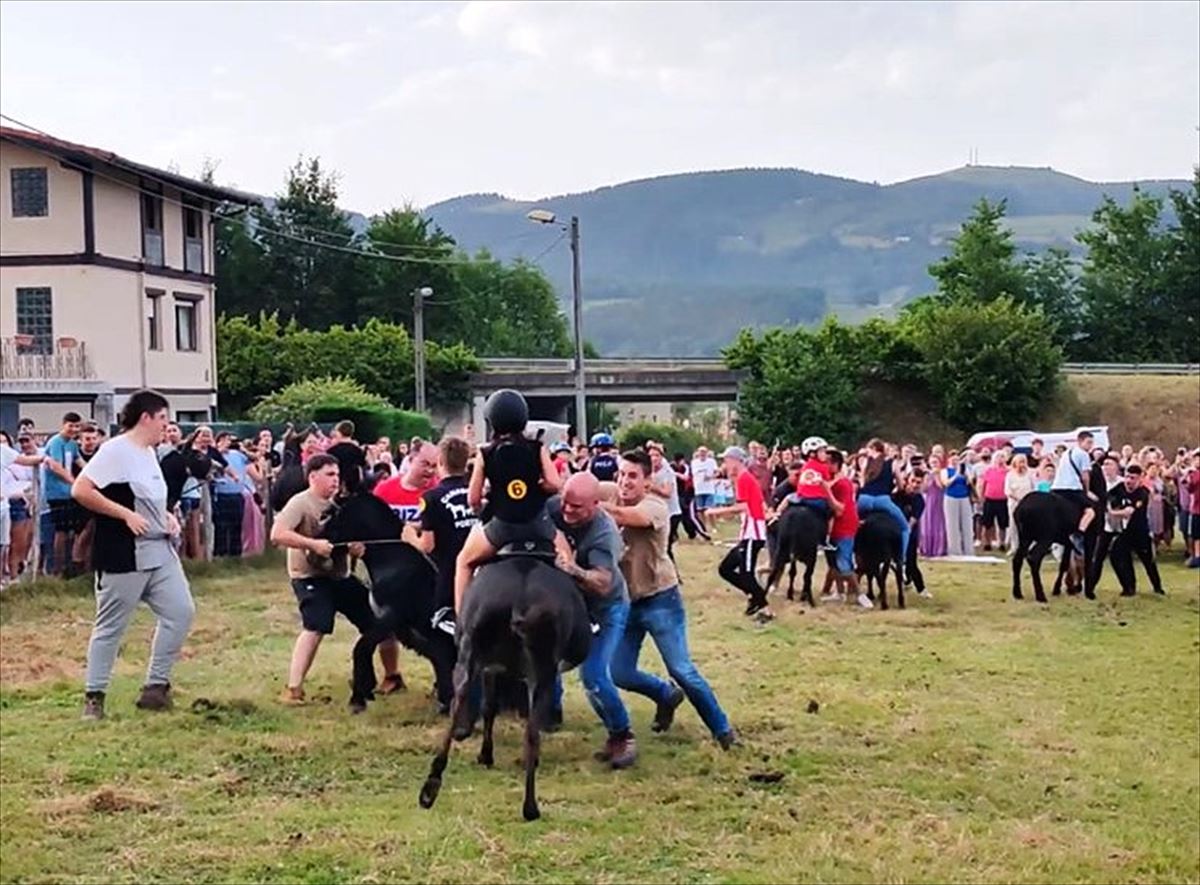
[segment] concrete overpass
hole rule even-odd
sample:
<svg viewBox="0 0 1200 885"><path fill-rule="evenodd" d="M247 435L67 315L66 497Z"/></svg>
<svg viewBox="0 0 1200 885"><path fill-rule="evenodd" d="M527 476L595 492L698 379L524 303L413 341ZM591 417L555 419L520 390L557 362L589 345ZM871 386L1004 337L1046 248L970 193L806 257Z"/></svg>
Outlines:
<svg viewBox="0 0 1200 885"><path fill-rule="evenodd" d="M739 383L747 375L744 370L729 370L720 358L600 358L585 360L586 393L588 400L606 403L629 402L731 402L737 400ZM529 401L533 418L566 422L574 393L574 359L534 359L484 358L480 372L472 374L469 381L472 405L472 419L477 427L483 427L482 406L488 395L498 389L509 388L520 390Z"/></svg>

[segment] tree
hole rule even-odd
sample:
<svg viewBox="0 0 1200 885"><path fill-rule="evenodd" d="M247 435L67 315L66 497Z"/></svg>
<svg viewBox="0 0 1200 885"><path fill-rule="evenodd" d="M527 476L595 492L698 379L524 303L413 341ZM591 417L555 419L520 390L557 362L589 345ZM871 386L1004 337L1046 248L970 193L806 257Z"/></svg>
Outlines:
<svg viewBox="0 0 1200 885"><path fill-rule="evenodd" d="M1107 195L1093 215L1094 227L1080 232L1076 238L1088 248L1082 275L1082 296L1085 312L1085 333L1078 351L1087 359L1124 362L1182 360L1193 343L1183 340L1178 333L1179 311L1187 306L1186 294L1169 291L1167 269L1175 246L1161 228L1162 200L1135 189L1130 204L1123 208Z"/></svg>
<svg viewBox="0 0 1200 885"><path fill-rule="evenodd" d="M273 209L256 209L251 213L255 237L261 247L265 280L257 302L258 309L278 313L287 318L295 318L303 327L322 329L338 323L352 326L359 318L357 298L368 281L364 259L346 250L357 250L359 242L343 211L337 207L337 175L323 169L318 158L302 158L289 170L284 192L277 199Z"/></svg>
<svg viewBox="0 0 1200 885"><path fill-rule="evenodd" d="M939 294L943 301L971 300L977 302L990 302L1005 295L1021 301L1025 298L1026 282L1022 267L1016 260L1016 248L1012 240L1012 232L1003 225L1006 211L1006 200L1001 200L996 204L982 197L975 206L974 213L962 226L959 234L955 239L949 256L929 266L929 273L937 281Z"/></svg>
<svg viewBox="0 0 1200 885"><path fill-rule="evenodd" d="M859 389L862 367L855 354L852 330L830 319L814 332L801 327L766 330L760 338L745 328L723 354L730 369L746 369L749 375L742 386L738 407L738 429L742 434L764 440L798 440L814 433L848 444L863 428L859 410Z"/></svg>
<svg viewBox="0 0 1200 885"><path fill-rule="evenodd" d="M1007 428L1023 426L1036 416L1042 403L1056 388L1063 352L1054 342L1052 326L1039 309L1030 309L1005 296L985 304L958 302L906 315L903 328L922 357L924 377L945 419L962 428Z"/></svg>
<svg viewBox="0 0 1200 885"><path fill-rule="evenodd" d="M1083 307L1080 295L1076 262L1067 250L1060 247L1050 247L1044 253L1027 255L1024 264L1027 286L1023 302L1026 306L1040 308L1053 327L1055 341L1070 353L1083 329Z"/></svg>
<svg viewBox="0 0 1200 885"><path fill-rule="evenodd" d="M565 316L560 309L552 285L538 266L519 259L507 267L484 250L480 250L469 263L460 264L456 269L462 328L461 340L481 355L521 357L568 357L574 354Z"/></svg>
<svg viewBox="0 0 1200 885"><path fill-rule="evenodd" d="M1191 362L1200 361L1200 165L1194 169L1191 191L1171 190L1170 195L1177 221L1167 232L1168 244L1167 265L1164 276L1164 287L1171 303L1175 306L1171 329L1171 352L1175 358Z"/></svg>
<svg viewBox="0 0 1200 885"><path fill-rule="evenodd" d="M412 342L405 327L372 319L359 328L336 325L325 331L301 328L294 319L283 325L276 314L261 314L256 322L244 317L220 317L217 324L218 373L223 413L241 414L262 397L291 382L331 376L345 376L360 384L368 391L401 406L411 407L415 397ZM462 344L444 345L427 341L427 394L432 403L453 403L465 401L468 374L480 368L474 354Z"/></svg>
<svg viewBox="0 0 1200 885"><path fill-rule="evenodd" d="M367 262L368 283L356 306L360 318L373 317L412 328L413 314L413 291L427 286L433 290L433 296L425 306L426 336L432 340L456 341L463 340L464 323L458 302L461 294L453 263L461 258L451 237L408 205L400 209L393 209L373 218L366 232L363 245L367 250L408 260L400 261L374 259Z"/></svg>

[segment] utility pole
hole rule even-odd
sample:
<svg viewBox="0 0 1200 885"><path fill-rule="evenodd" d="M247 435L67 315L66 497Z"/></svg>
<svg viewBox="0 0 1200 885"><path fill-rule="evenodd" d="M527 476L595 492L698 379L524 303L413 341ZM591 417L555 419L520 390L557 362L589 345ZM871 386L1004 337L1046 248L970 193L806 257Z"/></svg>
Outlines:
<svg viewBox="0 0 1200 885"><path fill-rule="evenodd" d="M576 428L579 439L584 443L588 442L587 427L583 336L582 325L583 318L582 303L580 251L579 221L577 216L572 216L570 222L570 245L573 262L573 301L575 348L575 396Z"/></svg>
<svg viewBox="0 0 1200 885"><path fill-rule="evenodd" d="M424 299L432 295L434 291L428 287L421 287L413 290L414 351L415 410L423 414L426 410L426 362L424 330Z"/></svg>

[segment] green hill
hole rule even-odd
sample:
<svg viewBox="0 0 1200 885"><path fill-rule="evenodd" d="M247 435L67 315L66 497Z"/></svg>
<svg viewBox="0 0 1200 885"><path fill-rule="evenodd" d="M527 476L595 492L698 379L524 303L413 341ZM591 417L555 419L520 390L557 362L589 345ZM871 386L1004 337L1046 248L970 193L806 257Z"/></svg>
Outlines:
<svg viewBox="0 0 1200 885"><path fill-rule="evenodd" d="M1075 248L1074 237L1106 194L1124 203L1135 183L1093 183L1046 168L972 166L885 186L792 169L750 169L680 174L625 183L584 193L520 202L493 193L465 196L430 206L425 212L470 251L485 247L501 258L538 258L565 299L570 293L570 262L565 247L542 255L555 234L526 220L525 213L536 206L581 219L586 336L609 355L713 355L743 327L815 322L829 312L850 320L894 312L900 304L933 288L925 268L947 251L948 242L979 198L1007 199L1010 224L1022 248L1035 252L1053 244ZM1183 181L1138 182L1144 190L1158 194L1188 185Z"/></svg>

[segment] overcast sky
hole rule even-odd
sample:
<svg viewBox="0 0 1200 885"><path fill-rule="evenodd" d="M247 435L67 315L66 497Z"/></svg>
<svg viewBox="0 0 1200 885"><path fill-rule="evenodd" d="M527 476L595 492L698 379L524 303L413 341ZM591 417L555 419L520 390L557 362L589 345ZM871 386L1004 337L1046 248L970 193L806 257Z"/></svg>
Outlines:
<svg viewBox="0 0 1200 885"><path fill-rule="evenodd" d="M484 191L531 199L671 172L751 166L793 167L888 183L963 165L974 147L982 164L1051 166L1093 180L1188 177L1197 160L1200 117L1200 2L856 3L507 3L4 3L0 4L0 105L4 113L65 138L194 175L205 156L219 160L218 182L273 194L299 153L315 154L342 175L342 205L365 212Z"/></svg>

